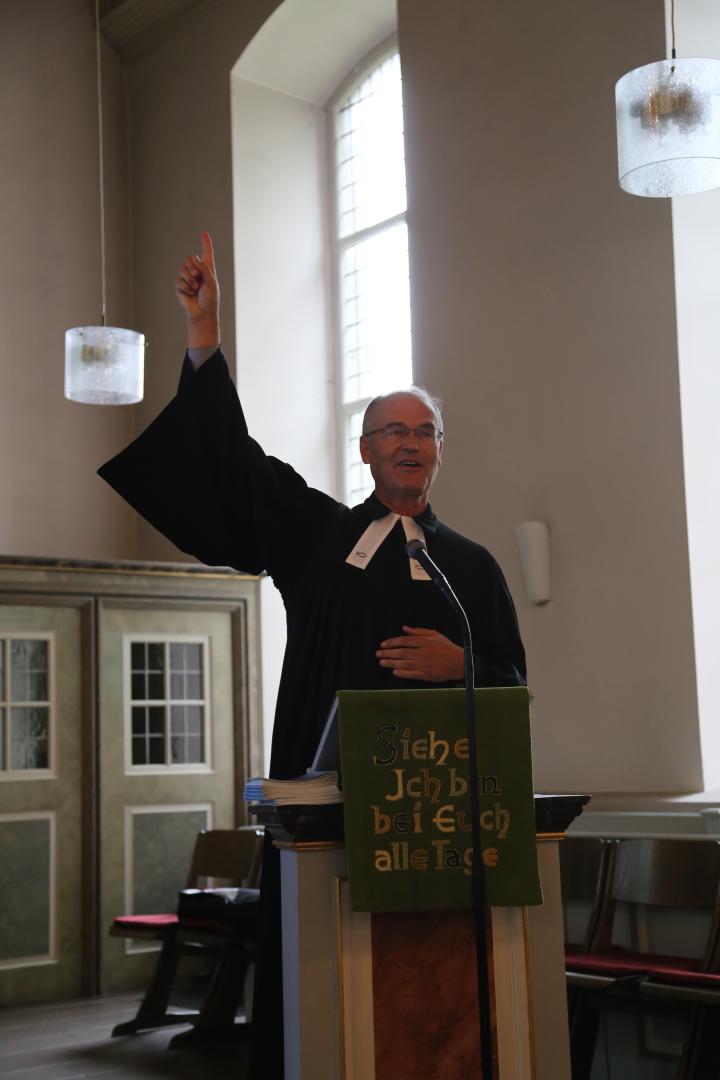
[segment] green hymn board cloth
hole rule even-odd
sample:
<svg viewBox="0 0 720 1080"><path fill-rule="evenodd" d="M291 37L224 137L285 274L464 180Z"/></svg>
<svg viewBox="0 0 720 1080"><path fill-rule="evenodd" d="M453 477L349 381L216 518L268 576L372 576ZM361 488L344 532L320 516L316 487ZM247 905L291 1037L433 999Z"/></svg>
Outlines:
<svg viewBox="0 0 720 1080"><path fill-rule="evenodd" d="M339 691L338 696L346 848L353 909L359 911L410 911L472 907L471 876L472 842L464 688L397 691ZM522 687L475 690L481 832L488 901L491 906L520 906L542 904L535 833L528 690Z"/></svg>

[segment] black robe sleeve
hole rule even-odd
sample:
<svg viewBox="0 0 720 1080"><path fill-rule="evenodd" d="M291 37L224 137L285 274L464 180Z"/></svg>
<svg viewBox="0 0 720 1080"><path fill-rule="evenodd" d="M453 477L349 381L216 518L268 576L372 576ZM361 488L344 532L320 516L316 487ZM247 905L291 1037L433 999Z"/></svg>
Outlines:
<svg viewBox="0 0 720 1080"><path fill-rule="evenodd" d="M312 553L313 541L338 515L342 507L328 496L312 488L290 466L266 454L249 435L243 412L223 355L219 350L195 372L186 355L177 395L137 439L97 471L138 512L181 550L209 565L230 566L247 573L269 572L282 592L290 587Z"/></svg>
<svg viewBox="0 0 720 1080"><path fill-rule="evenodd" d="M477 650L477 642L474 649L475 686L488 687L526 685L527 677L525 653L521 638L514 604L501 568L490 555L493 572L483 597L483 610L479 616L484 627L484 646L481 652Z"/></svg>

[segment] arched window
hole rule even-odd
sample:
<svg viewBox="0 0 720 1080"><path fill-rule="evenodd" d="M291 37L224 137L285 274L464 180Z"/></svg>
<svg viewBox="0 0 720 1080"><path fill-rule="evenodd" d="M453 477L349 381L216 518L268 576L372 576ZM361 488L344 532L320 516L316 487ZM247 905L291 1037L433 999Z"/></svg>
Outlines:
<svg viewBox="0 0 720 1080"><path fill-rule="evenodd" d="M368 72L367 56L377 63L396 48L371 52L389 39L397 25L396 0L312 0L283 0L237 61L231 79L233 178L237 382L255 439L278 458L289 461L312 486L346 499L338 449L345 446L345 429L338 435L338 333L339 319L332 318L335 275L328 242L338 233L328 207L334 188L334 109L358 87L358 79L343 81L349 72ZM266 764L269 760L273 716L285 641L285 611L270 577L261 582L262 709Z"/></svg>
<svg viewBox="0 0 720 1080"><path fill-rule="evenodd" d="M401 70L397 45L394 38L369 56L337 93L328 106L332 129L334 192L335 305L337 336L338 433L340 468L345 500L351 505L364 499L372 489L372 478L360 459L358 443L364 410L371 397L412 383L406 198Z"/></svg>

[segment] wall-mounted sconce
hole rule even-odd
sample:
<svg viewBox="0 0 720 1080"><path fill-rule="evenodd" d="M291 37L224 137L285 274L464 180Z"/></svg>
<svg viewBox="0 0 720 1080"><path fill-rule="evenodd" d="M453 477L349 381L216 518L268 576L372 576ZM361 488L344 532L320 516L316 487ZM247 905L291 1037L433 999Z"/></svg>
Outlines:
<svg viewBox="0 0 720 1080"><path fill-rule="evenodd" d="M530 603L540 607L551 600L551 571L550 536L548 526L542 521L526 521L517 526L516 531L527 596Z"/></svg>

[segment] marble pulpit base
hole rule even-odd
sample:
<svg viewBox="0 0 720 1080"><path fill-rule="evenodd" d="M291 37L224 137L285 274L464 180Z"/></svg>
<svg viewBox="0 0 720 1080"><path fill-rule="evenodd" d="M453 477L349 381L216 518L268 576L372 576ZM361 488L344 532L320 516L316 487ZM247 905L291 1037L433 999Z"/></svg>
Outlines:
<svg viewBox="0 0 720 1080"><path fill-rule="evenodd" d="M458 1080L480 1076L472 921L467 912L424 913L416 915L371 915L352 911L343 848L339 843L281 843L286 1080L397 1080L406 1076L418 1080ZM495 1035L500 1080L570 1080L570 1073L557 841L538 843L544 906L537 908L491 908Z"/></svg>

